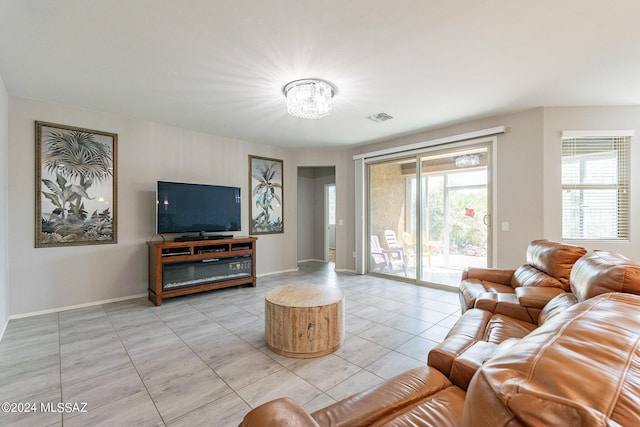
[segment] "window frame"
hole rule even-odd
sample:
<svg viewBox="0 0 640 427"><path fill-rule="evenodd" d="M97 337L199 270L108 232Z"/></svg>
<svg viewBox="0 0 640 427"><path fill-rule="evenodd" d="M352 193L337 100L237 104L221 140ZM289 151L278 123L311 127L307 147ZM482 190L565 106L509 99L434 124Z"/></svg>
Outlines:
<svg viewBox="0 0 640 427"><path fill-rule="evenodd" d="M630 193L630 167L631 141L635 131L564 131L561 140L561 184L562 198L561 202L562 214L562 241L629 241L630 235L631 202ZM584 206L581 201L578 207L579 218L576 225L571 227L567 223L567 211L575 207L568 207L565 197L567 191L579 191L580 200L584 200L586 190L592 192L616 190L615 203L615 212L608 215L616 215L616 219L609 222L610 227L615 229L611 235L597 235L591 238L583 223L591 221L598 222L597 213L589 213L588 206ZM598 183L598 176L590 174L586 166L589 161L594 161L598 159L615 159L615 166L611 171L615 178L607 182ZM578 162L577 180L567 181L565 162L568 158ZM606 194L595 196L601 202L606 201ZM592 143L598 145L596 150L588 146ZM578 230L573 234L567 233L569 229Z"/></svg>

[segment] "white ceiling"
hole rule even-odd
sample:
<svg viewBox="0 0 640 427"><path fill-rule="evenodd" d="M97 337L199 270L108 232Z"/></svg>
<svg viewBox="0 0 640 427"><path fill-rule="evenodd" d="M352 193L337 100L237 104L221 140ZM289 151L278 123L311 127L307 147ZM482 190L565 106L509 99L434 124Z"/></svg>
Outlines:
<svg viewBox="0 0 640 427"><path fill-rule="evenodd" d="M485 116L543 106L573 105L639 105L640 99L640 0L606 0L327 0L0 0L0 73L10 95L118 114L249 141L291 147L342 146L379 140ZM339 89L331 115L318 121L288 117L282 89L288 81L315 76L333 82ZM376 124L365 117L384 111L394 119Z"/></svg>

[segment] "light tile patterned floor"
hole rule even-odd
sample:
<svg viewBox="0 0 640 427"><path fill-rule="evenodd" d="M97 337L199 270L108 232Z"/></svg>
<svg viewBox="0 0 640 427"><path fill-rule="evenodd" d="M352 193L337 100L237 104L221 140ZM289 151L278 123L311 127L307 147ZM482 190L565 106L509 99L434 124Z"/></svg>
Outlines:
<svg viewBox="0 0 640 427"><path fill-rule="evenodd" d="M10 321L0 347L0 402L35 403L31 413L0 413L0 425L33 426L190 426L237 426L246 412L265 401L284 396L293 397L309 411L323 407L425 362L428 351L441 340L459 315L458 294L375 277L333 272L333 264L310 262L301 264L298 272L259 278L257 287L233 288L168 300L157 308L144 298ZM346 343L334 354L314 359L297 359L278 356L266 347L264 339L264 294L272 288L291 283L315 283L342 287L346 297ZM41 404L56 407L57 403L80 404L69 413L43 412Z"/></svg>

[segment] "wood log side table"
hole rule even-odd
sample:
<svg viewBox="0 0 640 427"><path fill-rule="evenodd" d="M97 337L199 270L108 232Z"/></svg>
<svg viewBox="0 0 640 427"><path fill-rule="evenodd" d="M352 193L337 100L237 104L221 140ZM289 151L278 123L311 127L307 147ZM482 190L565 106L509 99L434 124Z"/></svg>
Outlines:
<svg viewBox="0 0 640 427"><path fill-rule="evenodd" d="M320 357L336 351L344 342L344 294L341 289L329 286L306 284L281 286L266 293L265 300L265 337L267 345L275 353L289 357L304 358Z"/></svg>

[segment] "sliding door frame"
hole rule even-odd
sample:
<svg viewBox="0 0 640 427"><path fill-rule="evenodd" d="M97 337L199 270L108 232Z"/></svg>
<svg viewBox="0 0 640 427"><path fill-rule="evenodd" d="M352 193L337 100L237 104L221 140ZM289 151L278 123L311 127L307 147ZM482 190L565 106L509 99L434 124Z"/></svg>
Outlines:
<svg viewBox="0 0 640 427"><path fill-rule="evenodd" d="M370 238L371 230L371 217L370 206L371 198L370 193L371 189L370 166L390 161L407 160L414 159L416 164L416 194L417 202L415 207L417 222L416 226L419 231L423 229L425 219L421 212L422 184L422 158L425 157L468 149L486 147L487 159L487 207L488 211L487 234L487 268L494 265L497 251L496 246L497 237L493 225L493 220L497 206L496 182L497 172L496 162L497 144L497 135L491 135L468 140L437 145L414 150L383 154L375 157L356 159L356 181L358 176L358 168L362 171L363 182L361 181L363 195L361 206L363 220L360 232L356 231L357 242L361 239L363 248L360 266L362 266L362 274L379 274L371 272ZM422 256L416 256L416 278L383 275L396 279L429 286L450 289L449 286L427 282L422 279ZM422 232L417 232L416 237L416 244L417 252L421 255L422 242ZM358 196L358 185L356 185L356 199ZM356 253L359 247L356 243Z"/></svg>

